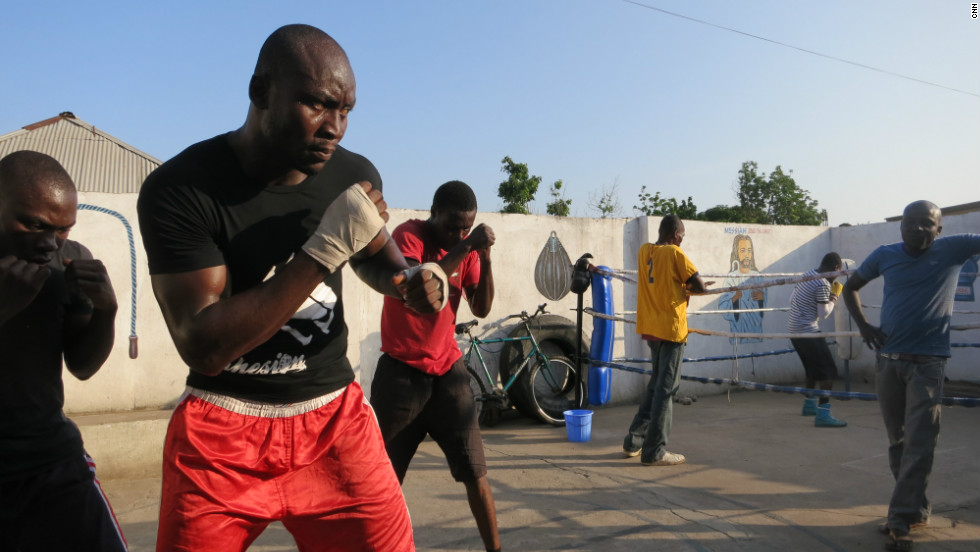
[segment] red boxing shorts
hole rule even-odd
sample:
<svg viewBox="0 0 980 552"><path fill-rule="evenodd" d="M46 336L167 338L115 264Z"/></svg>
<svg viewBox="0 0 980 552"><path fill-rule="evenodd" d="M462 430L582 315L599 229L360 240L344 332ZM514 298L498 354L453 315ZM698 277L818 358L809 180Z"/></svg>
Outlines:
<svg viewBox="0 0 980 552"><path fill-rule="evenodd" d="M355 383L335 393L295 405L267 405L194 390L177 405L169 425L164 450L162 495L157 544L158 552L191 551L244 551L272 521L280 521L293 536L300 551L369 551L406 552L415 551L409 515L398 481L388 459L373 411L365 402L360 386Z"/></svg>

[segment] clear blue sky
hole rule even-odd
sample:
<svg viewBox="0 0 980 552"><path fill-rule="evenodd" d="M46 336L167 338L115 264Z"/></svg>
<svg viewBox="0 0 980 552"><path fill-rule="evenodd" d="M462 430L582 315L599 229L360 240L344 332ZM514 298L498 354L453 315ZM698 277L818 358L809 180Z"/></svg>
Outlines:
<svg viewBox="0 0 980 552"><path fill-rule="evenodd" d="M562 178L575 216L599 216L590 204L615 185L621 216L631 216L641 187L680 199L691 196L699 209L736 203L734 186L742 161L755 160L766 174L780 165L829 212L830 224L875 222L899 213L910 200L929 199L943 206L980 200L980 20L971 17L970 1L827 1L821 2L636 0L643 4L746 33L739 34L621 0L493 0L306 2L8 2L0 19L0 134L66 111L165 161L191 143L240 126L248 109L247 84L261 41L279 25L298 22L316 25L334 36L348 52L358 81L357 101L343 145L368 157L381 169L389 206L427 210L436 185L458 178L475 187L482 211L498 210L501 159L508 155L544 179L533 210L544 214L550 182ZM872 67L878 71L807 53L802 49Z"/></svg>

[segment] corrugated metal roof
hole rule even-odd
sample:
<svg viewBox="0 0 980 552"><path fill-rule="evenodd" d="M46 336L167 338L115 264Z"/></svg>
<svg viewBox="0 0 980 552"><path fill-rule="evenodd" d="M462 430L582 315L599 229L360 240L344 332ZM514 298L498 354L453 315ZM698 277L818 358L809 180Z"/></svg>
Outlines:
<svg viewBox="0 0 980 552"><path fill-rule="evenodd" d="M69 112L65 112L55 117L26 126L16 131L0 136L0 158L19 150L33 150L52 156L62 164L74 181L79 191L109 193L137 193L143 181L150 172L160 165L161 161L131 146L79 119Z"/></svg>

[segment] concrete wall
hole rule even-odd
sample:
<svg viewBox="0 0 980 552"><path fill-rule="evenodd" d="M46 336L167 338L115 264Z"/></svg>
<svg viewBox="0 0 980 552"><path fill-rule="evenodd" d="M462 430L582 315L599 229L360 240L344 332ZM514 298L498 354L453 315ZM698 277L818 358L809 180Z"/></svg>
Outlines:
<svg viewBox="0 0 980 552"><path fill-rule="evenodd" d="M81 193L79 202L111 209L123 215L132 227L136 257L138 359L128 358L131 303L130 255L125 228L118 218L100 212L81 211L71 237L85 245L107 264L119 302L116 345L106 366L87 383L65 375L67 413L113 412L172 407L182 392L187 370L176 353L151 289L135 211L135 195ZM576 295L570 294L558 302L549 302L537 290L533 282L533 267L551 232L555 231L572 261L587 252L594 256L593 263L616 269L635 269L638 244L655 240L659 218L617 219L590 219L481 213L476 220L492 226L498 239L493 255L496 295L493 311L477 328L483 336L505 334L513 325L502 318L547 302L549 311L575 321ZM800 272L816 267L823 254L835 248L843 257L860 260L878 244L899 241L897 222L844 228L755 226L689 221L683 247L703 273L729 273L729 257L734 236L742 232L753 236L758 269L767 272ZM380 340L378 331L382 299L346 269L345 303L350 331L349 356L359 379L368 392L379 352ZM794 354L738 361L739 378L752 381L795 383L802 381L802 369ZM978 349L956 349L948 370L951 379L980 381ZM636 337L633 325L616 323L614 357L649 357L649 352ZM632 401L642 392L646 376L614 370L612 402ZM686 357L720 356L733 353L728 338L691 336ZM735 368L730 360L687 364L684 373L714 377L731 377ZM635 310L635 286L615 279L613 286L615 312ZM980 214L974 213L945 219L945 234L980 231ZM719 315L693 315L691 326L728 332L730 324ZM788 340L780 339L739 345L739 353L789 348ZM763 319L763 332L785 332L786 313L767 313ZM766 306L787 306L792 285L770 288ZM866 350L859 359L849 362L855 378L870 378L871 356ZM427 218L428 212L392 209L389 229L409 218ZM718 295L692 298L691 310L717 309ZM869 284L861 298L868 304L880 304L880 283ZM687 384L682 392L703 394L722 391L715 385ZM978 341L978 331L953 333L953 341ZM977 302L956 304L958 310L978 311ZM466 306L460 306L459 321L473 319ZM964 315L953 322L976 322L977 315ZM821 325L824 330L833 330L832 318ZM586 316L585 327L591 331L591 320ZM590 294L586 294L586 306L591 306Z"/></svg>
<svg viewBox="0 0 980 552"><path fill-rule="evenodd" d="M80 210L70 238L83 244L106 265L116 293L119 308L116 320L116 336L114 348L107 362L99 372L88 381L80 382L65 371L66 413L115 412L166 407L174 405L182 390L187 369L178 356L152 292L146 261L136 215L136 196L132 194L81 193L78 202L112 210L124 217L130 226L133 235L136 263L136 334L138 338L138 358L129 359L133 281L131 274L131 254L125 226L120 219L112 215L89 210Z"/></svg>

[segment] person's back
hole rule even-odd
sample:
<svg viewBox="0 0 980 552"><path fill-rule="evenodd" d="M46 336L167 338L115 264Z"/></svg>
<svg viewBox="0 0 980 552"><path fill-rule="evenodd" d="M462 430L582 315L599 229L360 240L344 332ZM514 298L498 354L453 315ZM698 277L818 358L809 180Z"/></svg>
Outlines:
<svg viewBox="0 0 980 552"><path fill-rule="evenodd" d="M690 263L683 251L678 245L668 244L664 245L648 243L642 245L637 256L644 263L639 272L645 279L637 289L637 333L651 335L660 339L676 342L685 341L687 334L687 309L688 299L683 285L692 273L684 267Z"/></svg>
<svg viewBox="0 0 980 552"><path fill-rule="evenodd" d="M787 331L791 333L815 333L819 331L819 317L817 304L830 302L830 286L824 278L800 282L795 285L790 297L790 310L788 316ZM802 277L811 277L818 273L816 269L803 273Z"/></svg>
<svg viewBox="0 0 980 552"><path fill-rule="evenodd" d="M643 399L624 439L623 452L626 457L640 456L641 464L652 466L669 466L685 463L684 455L667 451L666 447L672 426L672 399L679 387L683 355L688 333L686 314L689 292L704 292L706 285L698 274L698 270L679 247L685 236L684 223L675 215L668 215L661 220L657 243L643 243L638 252L638 270L636 331L647 343L651 351L652 373Z"/></svg>

